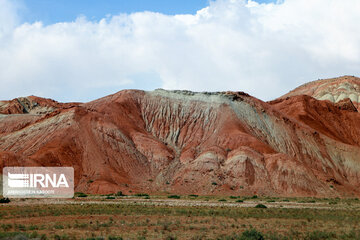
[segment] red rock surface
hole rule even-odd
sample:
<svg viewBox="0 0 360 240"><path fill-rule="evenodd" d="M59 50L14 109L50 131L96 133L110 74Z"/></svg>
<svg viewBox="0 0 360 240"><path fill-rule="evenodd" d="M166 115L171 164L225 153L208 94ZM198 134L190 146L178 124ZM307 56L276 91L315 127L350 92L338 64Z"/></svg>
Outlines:
<svg viewBox="0 0 360 240"><path fill-rule="evenodd" d="M22 99L20 106L14 100L0 106L4 114L0 116L0 168L7 166L73 166L75 170L76 191L93 193L136 192L158 193L165 192L185 194L268 195L299 196L360 196L360 115L348 100L337 104L327 101L320 101L310 96L293 94L277 100L267 103L241 92L197 93L186 91L172 91L158 90L151 92L132 90L125 90L88 103L62 104L39 98L31 97ZM24 102L35 102L39 105L32 108L23 106ZM308 89L301 92L317 92Z"/></svg>
<svg viewBox="0 0 360 240"><path fill-rule="evenodd" d="M60 103L55 101L51 99L47 99L34 96L27 97L22 97L18 98L8 101L0 101L0 114L21 114L25 113L36 114L43 114L50 113L60 108L67 108L78 105L80 103Z"/></svg>
<svg viewBox="0 0 360 240"><path fill-rule="evenodd" d="M311 96L319 100L327 100L336 103L345 99L349 98L353 103L358 110L360 110L360 78L352 76L344 76L339 78L325 79L319 80L307 83L297 88L285 95L280 98L291 97L289 96L306 95Z"/></svg>

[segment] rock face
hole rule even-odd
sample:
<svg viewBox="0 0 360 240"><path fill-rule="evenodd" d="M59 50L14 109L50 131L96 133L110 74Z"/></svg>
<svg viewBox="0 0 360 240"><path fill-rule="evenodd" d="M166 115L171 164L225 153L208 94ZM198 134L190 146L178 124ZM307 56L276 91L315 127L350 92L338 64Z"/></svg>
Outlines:
<svg viewBox="0 0 360 240"><path fill-rule="evenodd" d="M0 149L0 168L7 166L73 166L75 170L76 191L95 193L133 192L195 194L313 196L360 196L360 115L355 107L357 102L348 100L335 104L329 101L320 101L310 96L293 94L267 103L241 92L198 93L187 91L167 91L159 89L151 92L132 90L125 90L88 103L76 103L62 104L46 99L28 97L0 103ZM317 90L301 89L302 93L313 92ZM338 82L346 83L342 78ZM354 82L349 78L349 85Z"/></svg>
<svg viewBox="0 0 360 240"><path fill-rule="evenodd" d="M336 103L348 98L355 106L360 111L360 78L352 76L344 76L337 78L320 80L316 81L310 82L299 87L280 98L284 98L299 95L306 95L311 96L319 100L327 100L331 102Z"/></svg>
<svg viewBox="0 0 360 240"><path fill-rule="evenodd" d="M0 101L0 114L21 114L25 113L36 114L43 114L50 113L56 110L62 108L68 108L72 106L78 105L80 103L59 103L51 99L47 99L41 98L34 96L27 97L22 97L14 99L10 101Z"/></svg>

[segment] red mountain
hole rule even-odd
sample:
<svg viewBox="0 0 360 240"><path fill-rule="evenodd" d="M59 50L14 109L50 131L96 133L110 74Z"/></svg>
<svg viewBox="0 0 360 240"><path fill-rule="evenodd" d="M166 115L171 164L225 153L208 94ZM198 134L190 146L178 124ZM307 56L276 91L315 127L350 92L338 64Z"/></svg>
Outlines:
<svg viewBox="0 0 360 240"><path fill-rule="evenodd" d="M157 90L150 92L134 90L125 90L88 103L59 103L51 100L34 97L21 98L0 103L0 168L7 166L73 166L75 170L76 190L89 193L138 192L156 193L169 192L184 194L272 195L301 196L360 196L360 116L358 112L360 91L358 78L343 77L337 79L321 80L304 85L281 98L267 103L241 92L198 93L187 91L173 91Z"/></svg>

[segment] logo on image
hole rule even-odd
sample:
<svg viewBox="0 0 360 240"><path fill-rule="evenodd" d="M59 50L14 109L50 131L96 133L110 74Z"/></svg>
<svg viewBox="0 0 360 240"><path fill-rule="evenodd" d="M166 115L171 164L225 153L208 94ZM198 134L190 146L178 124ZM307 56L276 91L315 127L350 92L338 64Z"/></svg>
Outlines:
<svg viewBox="0 0 360 240"><path fill-rule="evenodd" d="M71 198L74 194L74 172L73 168L69 167L5 167L3 170L3 194L5 197L20 198Z"/></svg>

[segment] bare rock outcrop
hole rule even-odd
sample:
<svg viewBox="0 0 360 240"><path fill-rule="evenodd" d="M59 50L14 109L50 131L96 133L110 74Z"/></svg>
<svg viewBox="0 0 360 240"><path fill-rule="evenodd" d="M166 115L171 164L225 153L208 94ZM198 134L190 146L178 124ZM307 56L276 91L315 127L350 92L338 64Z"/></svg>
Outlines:
<svg viewBox="0 0 360 240"><path fill-rule="evenodd" d="M51 100L31 97L1 103L0 128L0 168L7 166L72 166L75 170L76 191L95 193L133 192L199 194L312 196L360 196L360 115L354 107L355 103L352 98L339 100L336 105L330 101L323 101L302 94L310 92L314 94L317 90L301 90L301 94L293 94L267 103L241 92L228 92L202 93L186 91L168 91L160 89L153 91L125 90L88 103L74 103L62 104Z"/></svg>

